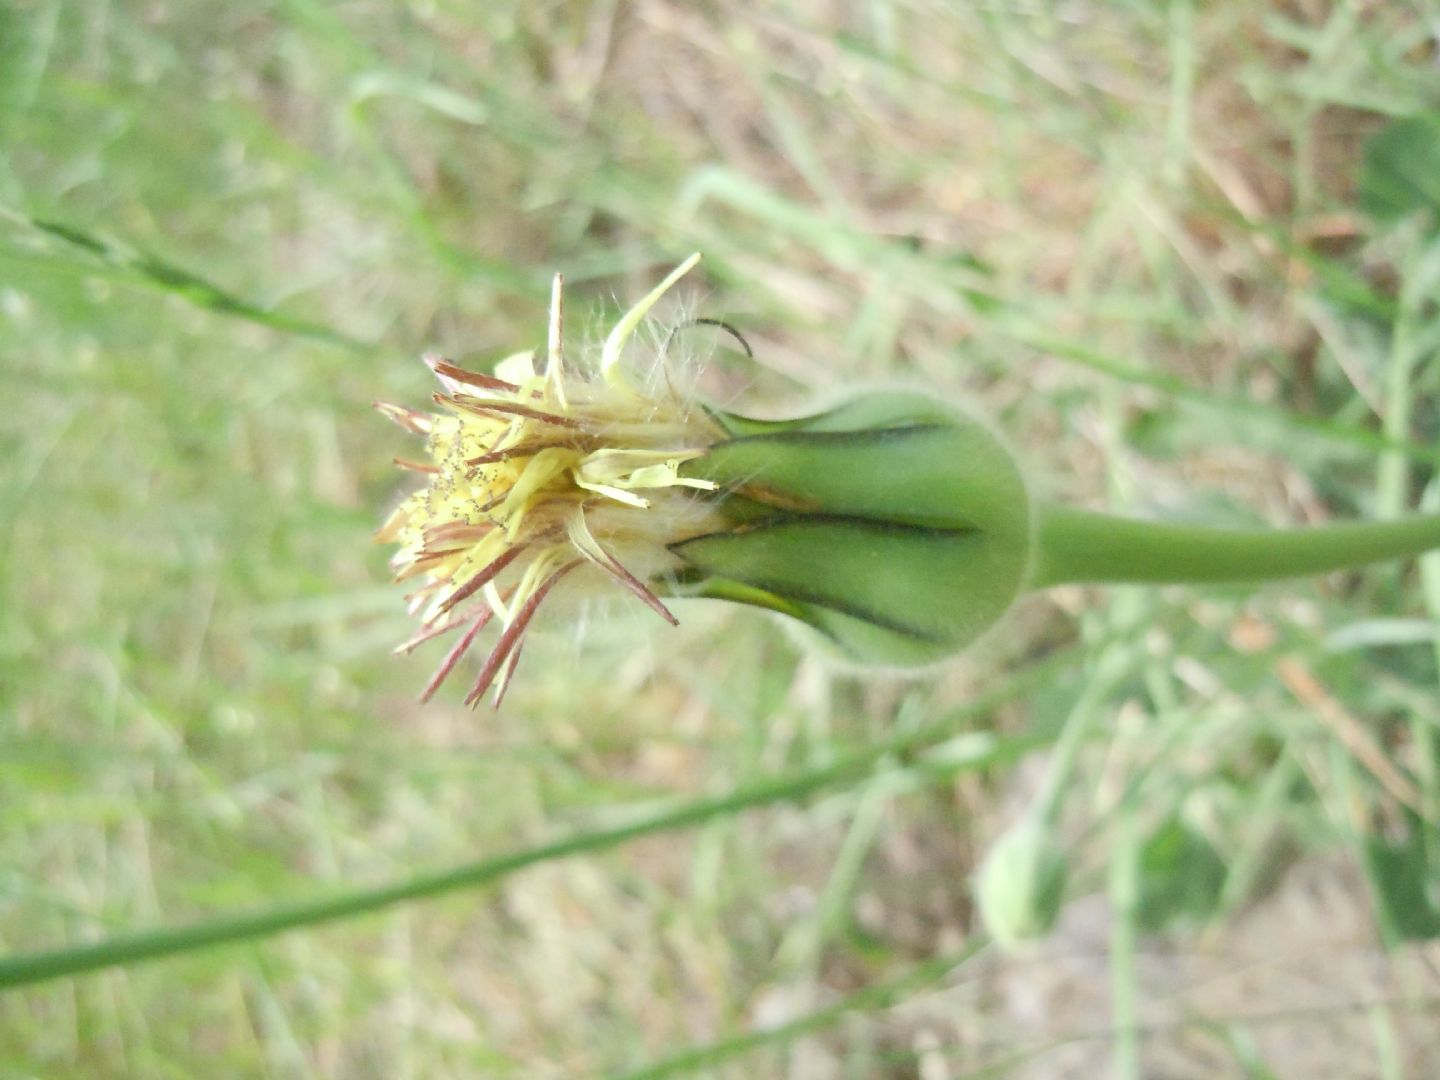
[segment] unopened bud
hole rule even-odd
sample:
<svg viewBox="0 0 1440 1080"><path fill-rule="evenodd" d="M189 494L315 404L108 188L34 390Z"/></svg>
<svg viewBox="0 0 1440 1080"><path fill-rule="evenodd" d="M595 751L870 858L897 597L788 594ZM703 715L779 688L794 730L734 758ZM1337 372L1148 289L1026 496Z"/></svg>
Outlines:
<svg viewBox="0 0 1440 1080"><path fill-rule="evenodd" d="M1052 928L1062 903L1067 871L1064 853L1056 842L1048 824L1035 815L1028 815L997 839L986 855L977 874L975 894L985 927L1000 946L1010 948L1043 936Z"/></svg>
<svg viewBox="0 0 1440 1080"><path fill-rule="evenodd" d="M788 421L765 422L720 415L716 419L732 435L684 466L684 474L717 484L717 507L730 526L671 545L695 594L743 602L786 613L813 627L846 657L861 662L910 666L938 661L974 640L1009 608L1023 587L1030 560L1031 534L1029 500L1013 456L989 427L953 406L919 392L893 389L866 393L816 415Z"/></svg>

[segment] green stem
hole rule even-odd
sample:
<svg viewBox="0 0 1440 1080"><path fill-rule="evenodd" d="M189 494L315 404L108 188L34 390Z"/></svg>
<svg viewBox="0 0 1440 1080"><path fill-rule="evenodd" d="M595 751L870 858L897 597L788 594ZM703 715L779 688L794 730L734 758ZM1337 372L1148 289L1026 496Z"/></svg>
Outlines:
<svg viewBox="0 0 1440 1080"><path fill-rule="evenodd" d="M1252 583L1325 573L1390 559L1413 557L1440 546L1440 515L1425 515L1378 522L1348 523L1317 527L1268 530L1222 528L1143 521L1053 505L1039 505L1037 509L1037 559L1030 583L1033 589L1065 583L1135 583L1178 584Z"/></svg>

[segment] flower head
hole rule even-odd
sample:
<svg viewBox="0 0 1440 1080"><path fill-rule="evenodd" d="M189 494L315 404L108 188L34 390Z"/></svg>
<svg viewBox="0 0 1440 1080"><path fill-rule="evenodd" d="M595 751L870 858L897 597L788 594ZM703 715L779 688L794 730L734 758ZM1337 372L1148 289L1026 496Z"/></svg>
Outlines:
<svg viewBox="0 0 1440 1080"><path fill-rule="evenodd" d="M574 591L603 581L626 589L671 623L677 622L650 585L679 566L668 545L719 528L713 507L694 498L695 491L715 489L713 481L682 475L681 468L724 434L710 415L688 403L665 381L642 391L630 382L620 360L625 346L648 311L700 258L695 254L617 321L596 358L566 356L563 339L562 278L554 278L545 357L526 351L499 363L493 376L468 371L434 355L425 357L444 389L433 397L438 413L379 403L376 408L408 431L426 436L426 460L396 462L425 476L428 482L401 503L377 534L377 540L400 545L391 560L397 580L421 579L409 600L421 628L397 653L451 632L460 634L421 694L430 698L490 622L498 620L500 631L465 702L474 705L493 684L500 702L516 667L527 629L540 605L556 590Z"/></svg>
<svg viewBox="0 0 1440 1080"><path fill-rule="evenodd" d="M1030 572L1033 545L1029 501L1015 458L989 428L968 413L921 390L880 387L860 391L822 411L783 420L755 420L692 404L661 370L644 388L631 383L620 361L624 347L647 312L698 259L698 254L681 265L618 321L593 360L573 362L564 354L561 281L556 277L545 360L528 351L501 362L493 376L469 372L439 358L426 359L444 387L433 414L386 404L378 407L407 430L428 436L426 461L400 463L429 477L380 530L379 539L400 545L392 560L398 579L422 579L410 598L422 628L399 652L451 631L460 635L422 694L428 699L492 620L502 627L466 701L473 705L492 684L503 698L534 613L553 591L580 591L588 583L621 586L674 624L660 595L709 597L770 609L810 628L840 657L858 663L914 666L939 660L974 640L1011 607Z"/></svg>

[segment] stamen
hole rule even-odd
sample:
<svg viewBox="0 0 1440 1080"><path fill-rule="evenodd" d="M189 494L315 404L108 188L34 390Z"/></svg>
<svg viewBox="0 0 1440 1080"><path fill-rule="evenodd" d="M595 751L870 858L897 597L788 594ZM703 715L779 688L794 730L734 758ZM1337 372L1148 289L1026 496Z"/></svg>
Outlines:
<svg viewBox="0 0 1440 1080"><path fill-rule="evenodd" d="M406 431L416 434L428 434L431 428L431 417L424 413L401 406L382 402L373 402L372 407Z"/></svg>
<svg viewBox="0 0 1440 1080"><path fill-rule="evenodd" d="M468 616L464 615L458 615L432 626L423 629L406 641L392 650L393 655L407 655L420 645L446 633L463 623Z"/></svg>
<svg viewBox="0 0 1440 1080"><path fill-rule="evenodd" d="M489 390L510 393L519 393L520 386L496 377L463 369L436 354L425 354L424 361L443 382L447 380Z"/></svg>
<svg viewBox="0 0 1440 1080"><path fill-rule="evenodd" d="M497 685L493 708L498 711L505 697L523 651L525 642L523 637L516 645L504 667L503 672Z"/></svg>
<svg viewBox="0 0 1440 1080"><path fill-rule="evenodd" d="M600 362L601 375L608 383L624 385L624 378L619 366L622 352L635 330L648 312L682 277L700 261L701 255L696 251L667 276L661 283L621 317L607 337L602 348Z"/></svg>
<svg viewBox="0 0 1440 1080"><path fill-rule="evenodd" d="M547 362L545 374L547 388L552 392L558 405L563 409L567 407L563 375L563 276L557 272L553 278L547 342Z"/></svg>
<svg viewBox="0 0 1440 1080"><path fill-rule="evenodd" d="M514 619L506 628L488 658L474 685L465 700L465 704L473 706L484 694L494 680L501 664L515 647L542 601L563 576L580 564L582 560L573 560L552 573L530 596L515 615Z"/></svg>
<svg viewBox="0 0 1440 1080"><path fill-rule="evenodd" d="M673 626L679 626L679 621L659 599L656 595L627 569L607 550L596 540L587 523L582 507L572 520L568 531L572 543L587 559L603 570L632 592Z"/></svg>
<svg viewBox="0 0 1440 1080"><path fill-rule="evenodd" d="M438 613L445 613L464 601L493 579L526 550L527 545L518 545L509 548L488 564L466 583L455 593L439 604Z"/></svg>
<svg viewBox="0 0 1440 1080"><path fill-rule="evenodd" d="M479 631L489 622L494 612L487 606L480 611L469 630L455 644L446 655L427 683L419 698L420 703L427 702L471 646Z"/></svg>
<svg viewBox="0 0 1440 1080"><path fill-rule="evenodd" d="M415 558L406 565L404 558L399 555L391 558L391 565L398 568L392 580L397 584L413 577L417 574L428 570L455 554L452 550L425 555Z"/></svg>
<svg viewBox="0 0 1440 1080"><path fill-rule="evenodd" d="M466 460L466 465L477 466L501 462L517 457L533 456L544 450L563 447L563 444L553 443L532 443L489 452Z"/></svg>
<svg viewBox="0 0 1440 1080"><path fill-rule="evenodd" d="M673 626L680 626L679 620L660 600L656 594L647 587L610 554L606 551L607 561L596 563L604 570L609 573L621 584L634 593L653 610Z"/></svg>
<svg viewBox="0 0 1440 1080"><path fill-rule="evenodd" d="M446 542L457 543L466 543L482 539L494 529L494 525L488 522L476 523L461 521L452 521L428 529L425 534L427 544Z"/></svg>
<svg viewBox="0 0 1440 1080"><path fill-rule="evenodd" d="M514 414L556 426L576 429L580 426L577 420L516 403L477 398L464 394L457 394L449 397L436 393L433 397L437 404L448 405L481 415L500 414Z"/></svg>
<svg viewBox="0 0 1440 1080"><path fill-rule="evenodd" d="M404 599L408 616L414 617L422 610L431 596L441 588L443 582L432 580L419 588L405 595Z"/></svg>

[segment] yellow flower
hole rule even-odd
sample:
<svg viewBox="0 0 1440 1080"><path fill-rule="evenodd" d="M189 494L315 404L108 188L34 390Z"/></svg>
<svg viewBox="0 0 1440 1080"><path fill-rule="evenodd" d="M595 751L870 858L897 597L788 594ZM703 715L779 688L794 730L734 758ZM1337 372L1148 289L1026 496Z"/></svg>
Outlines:
<svg viewBox="0 0 1440 1080"><path fill-rule="evenodd" d="M405 499L379 531L376 540L400 545L391 560L397 580L422 579L409 599L421 629L395 651L401 654L450 631L461 633L422 692L422 701L430 698L492 619L502 628L465 702L474 705L493 684L498 706L515 671L527 629L540 605L556 590L575 593L602 580L624 587L673 624L677 621L648 585L680 568L668 545L722 528L713 505L694 498L688 489L713 490L714 482L681 475L680 465L701 456L724 433L707 413L681 398L662 375L643 391L628 378L620 360L625 346L651 307L700 259L693 254L615 324L596 358L568 358L563 343L562 278L554 277L546 355L524 352L501 362L493 376L466 371L437 356L425 357L446 392L434 394L437 414L377 402L377 409L407 430L427 437L425 462L396 459L399 465L427 476L428 483Z"/></svg>

